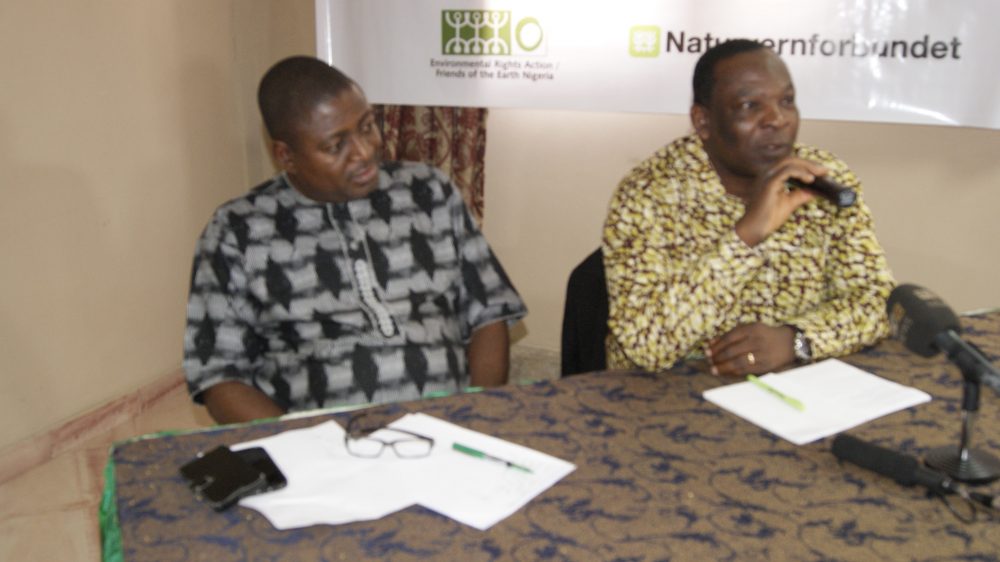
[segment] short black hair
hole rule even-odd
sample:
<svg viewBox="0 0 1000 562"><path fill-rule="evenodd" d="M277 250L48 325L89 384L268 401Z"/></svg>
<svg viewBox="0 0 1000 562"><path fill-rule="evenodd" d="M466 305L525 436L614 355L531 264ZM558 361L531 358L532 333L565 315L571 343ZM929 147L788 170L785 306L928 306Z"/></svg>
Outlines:
<svg viewBox="0 0 1000 562"><path fill-rule="evenodd" d="M262 78L258 90L258 103L265 126L271 139L292 143L297 125L322 101L336 96L345 90L356 86L356 83L343 73L325 62L313 57L305 56L294 56L280 61L271 67Z"/></svg>
<svg viewBox="0 0 1000 562"><path fill-rule="evenodd" d="M735 55L768 48L758 41L747 39L732 39L715 45L704 52L697 62L695 68L692 82L693 88L693 100L695 104L707 106L710 101L715 84L715 69L718 63Z"/></svg>

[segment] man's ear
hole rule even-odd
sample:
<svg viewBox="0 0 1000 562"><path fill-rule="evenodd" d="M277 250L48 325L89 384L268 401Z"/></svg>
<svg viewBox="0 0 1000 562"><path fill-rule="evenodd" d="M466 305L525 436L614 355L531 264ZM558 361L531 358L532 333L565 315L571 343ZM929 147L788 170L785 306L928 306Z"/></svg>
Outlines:
<svg viewBox="0 0 1000 562"><path fill-rule="evenodd" d="M276 164L283 170L287 172L294 172L295 165L291 147L284 141L278 140L274 140L272 143L272 153Z"/></svg>
<svg viewBox="0 0 1000 562"><path fill-rule="evenodd" d="M707 139L709 137L710 121L707 108L699 104L692 104L690 111L690 116L693 128L698 136L703 140Z"/></svg>

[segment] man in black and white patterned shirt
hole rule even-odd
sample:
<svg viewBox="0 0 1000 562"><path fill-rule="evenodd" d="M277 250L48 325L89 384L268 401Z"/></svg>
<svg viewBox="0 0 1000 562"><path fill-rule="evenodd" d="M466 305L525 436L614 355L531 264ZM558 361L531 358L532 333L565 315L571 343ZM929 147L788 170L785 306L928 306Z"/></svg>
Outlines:
<svg viewBox="0 0 1000 562"><path fill-rule="evenodd" d="M359 86L336 69L311 57L292 57L273 66L262 80L257 98L281 174L217 209L197 244L187 311L184 364L190 393L196 402L204 403L217 422L228 423L275 416L291 411L351 404L416 399L433 391L454 391L467 385L492 386L506 383L509 358L508 325L526 314L525 306L469 214L460 193L440 170L422 164L379 161L381 139L371 108Z"/></svg>

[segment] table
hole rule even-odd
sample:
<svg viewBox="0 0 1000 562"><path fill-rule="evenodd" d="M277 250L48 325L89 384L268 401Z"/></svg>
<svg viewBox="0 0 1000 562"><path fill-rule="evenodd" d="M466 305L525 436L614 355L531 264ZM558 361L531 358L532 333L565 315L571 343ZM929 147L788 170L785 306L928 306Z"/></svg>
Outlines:
<svg viewBox="0 0 1000 562"><path fill-rule="evenodd" d="M418 506L375 521L277 532L259 513L241 507L219 514L194 500L177 473L177 467L201 450L319 423L335 416L344 425L345 413L144 439L117 445L112 452L108 506L116 505L124 560L479 560L744 560L999 559L1000 527L997 520L963 524L938 500L832 457L829 438L798 448L702 400L702 391L728 382L686 367L665 373L604 372L527 385L384 406L391 415L420 411L575 462L577 470L513 515L482 533ZM887 341L844 359L853 365L931 393L933 401L851 429L850 434L912 455L932 447L959 442L961 375L942 356L926 359L910 354L896 341ZM1000 455L1000 399L985 388L972 444ZM966 339L979 345L994 363L1000 356L1000 310L963 319Z"/></svg>

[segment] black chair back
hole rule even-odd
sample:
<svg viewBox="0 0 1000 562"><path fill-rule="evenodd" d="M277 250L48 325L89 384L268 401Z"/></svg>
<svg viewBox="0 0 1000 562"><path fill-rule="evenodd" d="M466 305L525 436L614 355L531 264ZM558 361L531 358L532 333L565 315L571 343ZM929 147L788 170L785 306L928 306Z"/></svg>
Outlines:
<svg viewBox="0 0 1000 562"><path fill-rule="evenodd" d="M608 298L602 252L599 247L573 269L568 279L562 328L561 349L561 377L606 369L605 339L608 332Z"/></svg>

